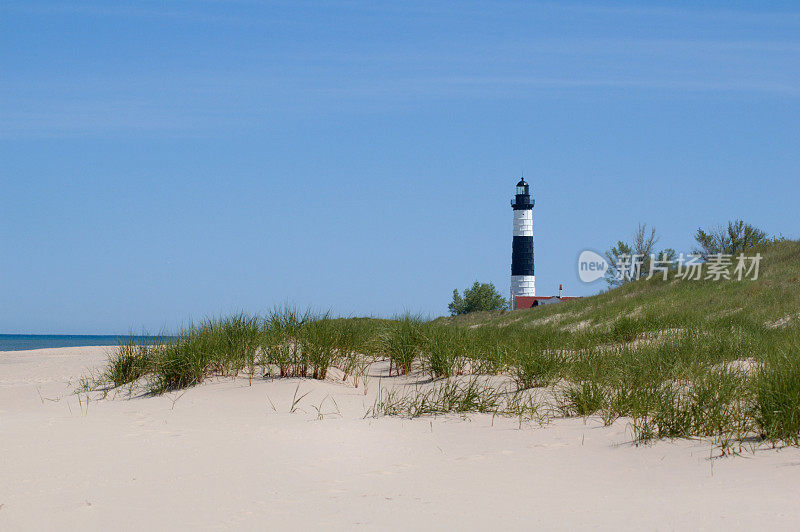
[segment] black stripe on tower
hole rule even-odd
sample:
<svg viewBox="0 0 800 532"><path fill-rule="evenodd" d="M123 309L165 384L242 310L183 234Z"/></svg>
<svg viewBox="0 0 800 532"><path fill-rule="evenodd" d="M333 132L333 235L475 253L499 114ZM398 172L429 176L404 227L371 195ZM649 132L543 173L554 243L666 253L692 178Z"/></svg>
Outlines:
<svg viewBox="0 0 800 532"><path fill-rule="evenodd" d="M511 275L525 275L534 276L534 261L533 236L514 236L512 246L512 258Z"/></svg>
<svg viewBox="0 0 800 532"><path fill-rule="evenodd" d="M532 201L529 194L517 194L512 202L512 206L513 210L529 210L533 209L534 205L534 201Z"/></svg>

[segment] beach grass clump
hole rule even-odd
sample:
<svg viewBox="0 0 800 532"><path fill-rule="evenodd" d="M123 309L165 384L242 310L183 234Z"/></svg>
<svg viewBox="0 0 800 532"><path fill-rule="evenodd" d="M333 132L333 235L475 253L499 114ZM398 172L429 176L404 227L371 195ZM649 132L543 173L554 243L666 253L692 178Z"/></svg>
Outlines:
<svg viewBox="0 0 800 532"><path fill-rule="evenodd" d="M463 361L465 366L469 367L469 372L474 374L493 375L497 375L503 372L508 368L510 353L506 346L501 343L486 342L484 338L478 336L473 338L476 342L467 348Z"/></svg>
<svg viewBox="0 0 800 532"><path fill-rule="evenodd" d="M679 391L669 384L661 383L631 389L627 395L627 411L622 409L616 413L620 416L625 415L631 418L631 425L634 438L639 441L647 441L658 438L677 438L691 435L692 419L686 403Z"/></svg>
<svg viewBox="0 0 800 532"><path fill-rule="evenodd" d="M513 357L512 368L513 376L519 390L538 387L547 387L557 380L565 369L565 364L562 356L541 346L531 346L514 350L509 358Z"/></svg>
<svg viewBox="0 0 800 532"><path fill-rule="evenodd" d="M603 403L599 410L605 423L621 417L631 417L634 437L641 441L657 438L711 437L719 441L745 438L753 425L748 415L749 395L747 376L741 372L711 366L687 379L679 367L674 375L656 379L624 382L619 381L603 394Z"/></svg>
<svg viewBox="0 0 800 532"><path fill-rule="evenodd" d="M412 418L428 415L440 415L452 413L462 414L471 412L486 413L495 413L501 410L505 396L504 391L486 379L478 376L473 376L465 380L448 379L431 387L423 388L416 388L412 391L401 391L395 388L383 391L367 414L373 416L392 415Z"/></svg>
<svg viewBox="0 0 800 532"><path fill-rule="evenodd" d="M300 329L299 340L299 350L306 364L311 370L311 378L324 380L330 367L334 361L338 351L340 330L336 323L326 315L319 318L305 321Z"/></svg>
<svg viewBox="0 0 800 532"><path fill-rule="evenodd" d="M278 377L306 377L308 372L308 361L301 349L301 331L304 324L312 318L308 312L303 313L292 307L274 308L265 318L260 339L260 346L261 365L264 374L269 374L273 368L277 368Z"/></svg>
<svg viewBox="0 0 800 532"><path fill-rule="evenodd" d="M614 321L610 333L612 342L623 343L632 342L640 332L642 327L638 321L626 316L623 316Z"/></svg>
<svg viewBox="0 0 800 532"><path fill-rule="evenodd" d="M440 381L430 386L416 387L412 390L397 388L392 388L382 391L372 407L367 411L367 417L394 416L412 418L452 414L465 415L469 413L482 413L494 416L517 418L520 424L533 421L541 425L551 419L551 409L532 394L522 391L509 390L505 384L497 381L492 377L473 375L468 377L454 377Z"/></svg>
<svg viewBox="0 0 800 532"><path fill-rule="evenodd" d="M208 375L236 376L242 370L247 368L254 372L261 331L258 317L242 314L238 314L229 317L205 320L199 325L190 327L181 333L174 340L164 343L154 360L153 371L149 379L151 392L158 393L192 386L201 383Z"/></svg>
<svg viewBox="0 0 800 532"><path fill-rule="evenodd" d="M242 371L251 378L255 375L325 379L331 367L336 366L342 370L344 380L353 375L355 384L364 379L371 357L361 353L373 350L379 327L377 320L357 320L335 319L326 314L316 315L288 307L277 308L263 317L241 313L231 316L205 320L197 325L191 325L177 335L152 344L125 340L119 345L111 355L102 380L114 387L145 379L149 391L156 394L197 385L210 376L237 377Z"/></svg>
<svg viewBox="0 0 800 532"><path fill-rule="evenodd" d="M753 423L748 411L752 398L752 392L749 378L745 373L722 366L710 368L707 372L695 378L690 385L688 402L691 416L691 435L706 436L722 439L742 439L751 431Z"/></svg>
<svg viewBox="0 0 800 532"><path fill-rule="evenodd" d="M106 366L100 377L100 382L114 387L118 387L133 383L149 373L153 368L153 363L162 342L158 339L150 339L146 336L139 338L131 336L120 340L118 347L109 355Z"/></svg>
<svg viewBox="0 0 800 532"><path fill-rule="evenodd" d="M606 392L597 382L591 381L584 381L579 383L569 383L563 391L558 400L558 406L561 413L566 417L575 416L590 416L600 411L605 406L606 400Z"/></svg>
<svg viewBox="0 0 800 532"><path fill-rule="evenodd" d="M204 344L203 338L192 333L188 332L180 335L177 340L165 344L155 361L153 371L148 377L150 393L158 394L199 384L208 373L211 361L210 352Z"/></svg>
<svg viewBox="0 0 800 532"><path fill-rule="evenodd" d="M227 366L222 370L229 375L236 375L243 367L253 373L256 363L256 357L262 332L261 319L257 316L240 313L235 315L218 320L216 325L219 330L216 335L211 332L212 338L216 336L221 344L217 346L219 358L227 361ZM216 323L212 322L208 326L213 327Z"/></svg>
<svg viewBox="0 0 800 532"><path fill-rule="evenodd" d="M389 323L380 335L380 342L382 351L389 359L392 367L398 375L410 373L414 362L420 354L424 340L423 325L423 320L419 317L407 314Z"/></svg>
<svg viewBox="0 0 800 532"><path fill-rule="evenodd" d="M421 352L424 370L436 378L448 378L460 372L463 365L464 353L470 342L466 332L462 329L437 325L429 325L425 330Z"/></svg>
<svg viewBox="0 0 800 532"><path fill-rule="evenodd" d="M753 415L760 434L766 439L773 442L784 442L791 445L800 445L800 354L796 351L791 353L786 352L780 353L770 358L760 370L754 380L755 400L753 410Z"/></svg>
<svg viewBox="0 0 800 532"><path fill-rule="evenodd" d="M335 351L336 355L334 364L342 373L342 380L345 381L352 377L354 386L358 387L360 382L366 383L366 378L369 367L379 356L377 344L378 332L381 326L378 320L366 318L357 318L345 319L339 318L334 321L337 331Z"/></svg>

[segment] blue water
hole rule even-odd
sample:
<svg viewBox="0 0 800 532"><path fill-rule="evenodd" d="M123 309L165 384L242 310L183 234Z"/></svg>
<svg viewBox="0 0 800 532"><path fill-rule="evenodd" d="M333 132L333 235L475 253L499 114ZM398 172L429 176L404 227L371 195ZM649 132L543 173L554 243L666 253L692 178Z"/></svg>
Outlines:
<svg viewBox="0 0 800 532"><path fill-rule="evenodd" d="M141 339L144 338L139 336L116 335L32 335L0 334L0 351L13 351L50 348L81 346L95 346L118 345L120 340Z"/></svg>

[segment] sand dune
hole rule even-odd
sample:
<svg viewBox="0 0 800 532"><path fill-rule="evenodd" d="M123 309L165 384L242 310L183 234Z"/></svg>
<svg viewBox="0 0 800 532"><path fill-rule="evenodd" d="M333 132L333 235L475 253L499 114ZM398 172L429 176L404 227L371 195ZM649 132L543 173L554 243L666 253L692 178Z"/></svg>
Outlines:
<svg viewBox="0 0 800 532"><path fill-rule="evenodd" d="M338 381L220 379L183 392L156 397L130 398L123 394L87 403L70 392L80 376L104 363L105 348L90 347L0 353L0 530L49 529L239 528L250 529L439 529L450 526L465 529L721 529L796 529L800 524L797 488L800 483L799 449L766 450L738 457L708 459L719 451L705 441L662 442L647 446L632 446L625 421L604 428L596 420L559 420L539 429L483 415L429 419L363 418L377 391L377 377L370 380L368 393ZM291 403L299 383L299 393L308 393L291 414Z"/></svg>

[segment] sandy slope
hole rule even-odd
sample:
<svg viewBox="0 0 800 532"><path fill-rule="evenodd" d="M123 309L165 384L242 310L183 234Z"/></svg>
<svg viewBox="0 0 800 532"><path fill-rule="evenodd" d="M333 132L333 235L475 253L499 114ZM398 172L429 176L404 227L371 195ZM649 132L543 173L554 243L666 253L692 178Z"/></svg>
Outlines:
<svg viewBox="0 0 800 532"><path fill-rule="evenodd" d="M102 529L185 528L306 529L314 528L429 529L451 526L468 529L595 528L634 529L797 529L800 525L797 497L800 480L800 450L769 450L742 457L709 460L711 446L705 442L663 442L647 447L631 446L624 421L605 429L594 421L560 420L544 428L518 428L516 422L475 415L469 422L458 418L418 419L362 419L378 386L372 381L368 395L339 382L218 380L178 394L152 398L117 398L80 405L67 382L102 364L105 349L91 347L0 353L0 529ZM298 383L301 393L311 391L294 414L288 412Z"/></svg>

